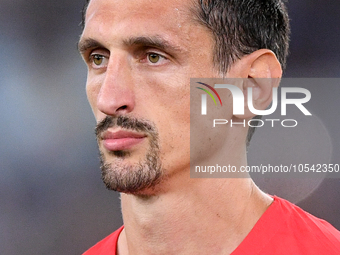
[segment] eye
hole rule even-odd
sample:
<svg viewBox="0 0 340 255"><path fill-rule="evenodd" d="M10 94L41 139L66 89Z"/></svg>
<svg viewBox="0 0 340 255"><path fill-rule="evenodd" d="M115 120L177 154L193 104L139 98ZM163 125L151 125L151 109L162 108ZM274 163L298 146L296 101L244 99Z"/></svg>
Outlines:
<svg viewBox="0 0 340 255"><path fill-rule="evenodd" d="M100 54L96 53L92 53L89 58L89 62L92 67L96 69L106 67L108 59L105 55Z"/></svg>
<svg viewBox="0 0 340 255"><path fill-rule="evenodd" d="M160 54L153 53L149 53L147 56L148 60L152 63L154 64L158 63L161 59L161 58L165 58L159 55Z"/></svg>
<svg viewBox="0 0 340 255"><path fill-rule="evenodd" d="M92 57L92 60L94 64L98 66L102 64L104 59L104 56L98 54L94 54Z"/></svg>

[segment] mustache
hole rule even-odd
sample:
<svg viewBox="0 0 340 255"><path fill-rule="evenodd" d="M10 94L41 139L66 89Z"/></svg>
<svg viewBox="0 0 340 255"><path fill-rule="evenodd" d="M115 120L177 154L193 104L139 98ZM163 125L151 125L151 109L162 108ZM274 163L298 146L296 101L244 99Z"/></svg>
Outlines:
<svg viewBox="0 0 340 255"><path fill-rule="evenodd" d="M114 127L120 127L123 129L152 134L157 132L154 126L149 122L145 120L139 119L133 117L123 116L114 117L112 116L106 116L102 121L98 123L95 129L95 133L97 137L98 138L99 138L101 134L109 128Z"/></svg>

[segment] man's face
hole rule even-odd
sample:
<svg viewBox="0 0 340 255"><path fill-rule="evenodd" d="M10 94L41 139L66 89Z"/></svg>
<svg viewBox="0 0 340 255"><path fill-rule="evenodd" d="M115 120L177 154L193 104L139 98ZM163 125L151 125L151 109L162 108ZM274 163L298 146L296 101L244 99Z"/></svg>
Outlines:
<svg viewBox="0 0 340 255"><path fill-rule="evenodd" d="M190 77L215 77L216 73L213 68L213 38L208 30L196 22L190 10L192 6L191 1L177 0L160 1L138 0L91 0L86 14L85 27L78 46L88 67L87 96L98 124L97 131L98 144L102 157L103 178L109 188L124 192L138 193L151 187L166 177L168 178L180 172L189 171L190 161L190 104L189 95Z"/></svg>

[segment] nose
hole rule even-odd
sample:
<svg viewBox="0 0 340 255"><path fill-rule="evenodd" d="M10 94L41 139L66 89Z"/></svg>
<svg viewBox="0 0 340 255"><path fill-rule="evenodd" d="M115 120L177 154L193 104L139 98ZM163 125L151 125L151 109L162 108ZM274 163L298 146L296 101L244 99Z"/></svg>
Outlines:
<svg viewBox="0 0 340 255"><path fill-rule="evenodd" d="M102 112L107 115L114 116L126 114L133 111L135 104L135 98L133 90L133 84L132 73L127 60L122 57L116 56L114 59L110 59L98 94L97 100L97 104L98 110Z"/></svg>

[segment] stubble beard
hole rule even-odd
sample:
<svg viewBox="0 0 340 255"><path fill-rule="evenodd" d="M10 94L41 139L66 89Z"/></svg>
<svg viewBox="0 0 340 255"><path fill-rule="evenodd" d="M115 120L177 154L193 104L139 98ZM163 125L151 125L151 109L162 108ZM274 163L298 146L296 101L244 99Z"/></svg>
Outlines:
<svg viewBox="0 0 340 255"><path fill-rule="evenodd" d="M101 176L104 183L108 189L129 194L144 194L144 192L152 190L159 184L164 177L161 161L159 157L159 146L158 135L155 126L146 121L124 116L112 117L108 116L101 122L97 125L96 132L98 144L99 146L100 134L110 127L120 127L126 130L129 130L146 133L149 140L149 146L144 158L140 159L138 163L131 164L124 162L130 155L129 151L119 151L109 152L108 156L112 157L114 162L109 163L103 152L100 151L100 160Z"/></svg>

